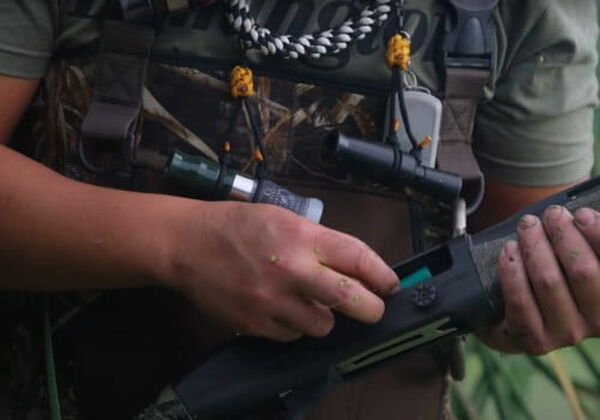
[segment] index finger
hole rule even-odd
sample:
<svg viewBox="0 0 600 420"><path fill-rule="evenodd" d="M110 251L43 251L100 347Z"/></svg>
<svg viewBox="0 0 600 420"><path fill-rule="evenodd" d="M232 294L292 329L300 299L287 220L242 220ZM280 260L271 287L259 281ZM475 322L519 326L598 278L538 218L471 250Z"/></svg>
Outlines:
<svg viewBox="0 0 600 420"><path fill-rule="evenodd" d="M336 271L343 273L360 281L368 288L383 296L395 292L399 287L399 279L393 270L370 248L363 242L353 236L332 230L328 230L315 238L314 250L320 263L331 268Z"/></svg>
<svg viewBox="0 0 600 420"><path fill-rule="evenodd" d="M364 323L375 323L383 316L385 306L381 298L365 287L363 283L321 264L317 266L302 263L297 271L299 275L296 285L298 293L307 298L318 302L328 307Z"/></svg>

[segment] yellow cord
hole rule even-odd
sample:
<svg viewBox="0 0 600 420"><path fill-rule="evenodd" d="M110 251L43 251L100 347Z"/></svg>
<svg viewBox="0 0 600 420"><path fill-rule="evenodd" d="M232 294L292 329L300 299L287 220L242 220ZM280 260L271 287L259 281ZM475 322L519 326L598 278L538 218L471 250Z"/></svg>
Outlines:
<svg viewBox="0 0 600 420"><path fill-rule="evenodd" d="M410 64L411 57L410 54L411 42L409 38L399 34L395 34L389 39L386 54L387 65L391 68L395 66L399 67L403 71L408 71Z"/></svg>
<svg viewBox="0 0 600 420"><path fill-rule="evenodd" d="M258 162L263 162L264 160L264 158L259 148L255 148L254 151L254 159Z"/></svg>
<svg viewBox="0 0 600 420"><path fill-rule="evenodd" d="M255 91L254 90L253 74L251 69L247 67L241 66L237 66L233 68L231 74L230 85L231 93L234 98L243 97L248 97L254 95Z"/></svg>
<svg viewBox="0 0 600 420"><path fill-rule="evenodd" d="M420 149L421 148L424 148L430 145L432 141L432 137L431 136L427 136L423 138L419 144Z"/></svg>

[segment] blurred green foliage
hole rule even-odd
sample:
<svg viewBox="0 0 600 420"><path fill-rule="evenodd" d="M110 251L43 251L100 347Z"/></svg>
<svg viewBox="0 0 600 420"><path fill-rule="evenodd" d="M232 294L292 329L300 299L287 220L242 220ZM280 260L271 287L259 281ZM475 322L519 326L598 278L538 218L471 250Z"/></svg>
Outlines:
<svg viewBox="0 0 600 420"><path fill-rule="evenodd" d="M452 391L453 412L459 420L518 420L522 419L545 420L567 420L576 418L555 372L551 365L547 356L537 357L522 355L506 355L487 348L474 337L469 337L467 345L467 376L464 381L454 383ZM600 339L591 339L578 346L557 351L568 371L586 419L600 419Z"/></svg>

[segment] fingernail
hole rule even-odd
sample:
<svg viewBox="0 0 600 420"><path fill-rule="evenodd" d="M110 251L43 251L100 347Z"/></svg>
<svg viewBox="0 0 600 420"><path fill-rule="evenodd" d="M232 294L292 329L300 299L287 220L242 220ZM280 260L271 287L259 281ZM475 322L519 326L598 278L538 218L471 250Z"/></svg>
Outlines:
<svg viewBox="0 0 600 420"><path fill-rule="evenodd" d="M521 218L521 219L518 224L518 228L521 230L526 230L537 225L538 222L538 218L532 215L526 215Z"/></svg>
<svg viewBox="0 0 600 420"><path fill-rule="evenodd" d="M552 205L547 208L544 213L544 218L548 219L549 220L555 220L561 217L562 214L565 209L561 206L557 205Z"/></svg>
<svg viewBox="0 0 600 420"><path fill-rule="evenodd" d="M575 221L578 226L583 227L588 227L592 225L596 222L597 218L596 213L592 210L588 208L583 208L578 210L575 214Z"/></svg>
<svg viewBox="0 0 600 420"><path fill-rule="evenodd" d="M399 281L396 281L395 283L390 290L390 294L393 294L397 292L401 289L401 285Z"/></svg>

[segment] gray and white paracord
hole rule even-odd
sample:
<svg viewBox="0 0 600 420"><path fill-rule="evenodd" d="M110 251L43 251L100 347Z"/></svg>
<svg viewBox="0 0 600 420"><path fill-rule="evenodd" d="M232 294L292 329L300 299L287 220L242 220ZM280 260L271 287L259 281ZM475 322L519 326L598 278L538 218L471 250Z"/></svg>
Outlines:
<svg viewBox="0 0 600 420"><path fill-rule="evenodd" d="M239 36L245 48L254 48L259 49L263 55L280 55L286 58L296 59L302 56L317 58L323 55L330 55L339 53L353 43L362 39L376 27L384 23L390 15L392 9L390 4L393 0L374 0L354 19L348 19L338 26L322 31L318 31L296 37L288 34L274 34L267 28L258 25L254 17L250 15L250 0L227 0L227 19Z"/></svg>

